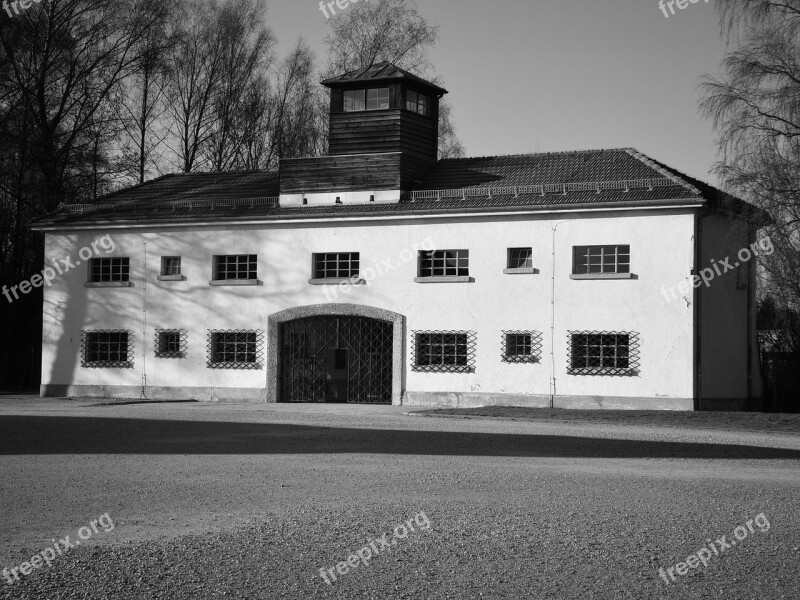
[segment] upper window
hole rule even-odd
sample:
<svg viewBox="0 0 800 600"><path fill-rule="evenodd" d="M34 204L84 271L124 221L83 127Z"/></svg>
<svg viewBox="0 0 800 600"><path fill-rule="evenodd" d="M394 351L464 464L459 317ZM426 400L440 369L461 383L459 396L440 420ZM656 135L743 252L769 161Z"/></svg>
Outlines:
<svg viewBox="0 0 800 600"><path fill-rule="evenodd" d="M161 276L176 276L181 275L181 257L169 256L164 256L161 260Z"/></svg>
<svg viewBox="0 0 800 600"><path fill-rule="evenodd" d="M428 331L424 332L414 332L412 352L413 370L427 372L474 372L475 344L475 333L464 331L443 331L437 332Z"/></svg>
<svg viewBox="0 0 800 600"><path fill-rule="evenodd" d="M359 276L360 268L360 253L356 252L350 252L348 253L317 253L313 255L314 259L314 272L313 277L316 279L332 279L355 278Z"/></svg>
<svg viewBox="0 0 800 600"><path fill-rule="evenodd" d="M128 282L130 277L129 257L123 257L121 258L94 258L90 260L89 277L89 281L94 283L105 282Z"/></svg>
<svg viewBox="0 0 800 600"><path fill-rule="evenodd" d="M389 100L391 91L387 88L377 88L365 90L350 90L344 91L344 112L354 112L370 110L388 109L390 104Z"/></svg>
<svg viewBox="0 0 800 600"><path fill-rule="evenodd" d="M419 278L455 276L469 277L469 250L435 250L433 251L419 251Z"/></svg>
<svg viewBox="0 0 800 600"><path fill-rule="evenodd" d="M599 246L574 246L573 251L573 274L577 275L592 274L630 274L630 245L617 245Z"/></svg>
<svg viewBox="0 0 800 600"><path fill-rule="evenodd" d="M257 280L257 255L223 255L221 256L214 256L214 280L220 281L241 280Z"/></svg>
<svg viewBox="0 0 800 600"><path fill-rule="evenodd" d="M508 268L512 269L533 268L532 248L510 248L508 251Z"/></svg>
<svg viewBox="0 0 800 600"><path fill-rule="evenodd" d="M568 373L576 375L626 375L635 374L638 364L638 334L630 332L569 332L569 352L570 362Z"/></svg>
<svg viewBox="0 0 800 600"><path fill-rule="evenodd" d="M423 115L427 116L429 107L429 99L426 95L415 92L409 90L407 93L406 108L408 110Z"/></svg>
<svg viewBox="0 0 800 600"><path fill-rule="evenodd" d="M126 330L112 330L108 331L82 331L82 367L89 368L132 368L133 349L131 345L132 339L131 333Z"/></svg>

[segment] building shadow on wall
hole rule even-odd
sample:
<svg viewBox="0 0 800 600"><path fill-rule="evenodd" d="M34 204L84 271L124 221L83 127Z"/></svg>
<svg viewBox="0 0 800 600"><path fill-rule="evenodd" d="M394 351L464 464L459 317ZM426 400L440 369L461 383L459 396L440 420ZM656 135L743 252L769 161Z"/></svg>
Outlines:
<svg viewBox="0 0 800 600"><path fill-rule="evenodd" d="M0 416L0 455L131 454L194 455L315 454L387 454L410 455L606 458L781 459L800 460L800 450L737 445L628 440L565 436L336 428L266 423L197 422L193 421L116 418L39 416Z"/></svg>

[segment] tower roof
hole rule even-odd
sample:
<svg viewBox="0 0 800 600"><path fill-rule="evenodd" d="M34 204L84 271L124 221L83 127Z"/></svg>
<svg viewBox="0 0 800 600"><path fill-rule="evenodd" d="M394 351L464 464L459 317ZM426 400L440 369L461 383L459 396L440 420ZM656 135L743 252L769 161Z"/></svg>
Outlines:
<svg viewBox="0 0 800 600"><path fill-rule="evenodd" d="M320 82L327 87L332 88L349 86L353 84L374 83L382 83L387 82L394 83L405 80L423 87L441 96L448 93L447 90L388 62L385 61L324 80Z"/></svg>

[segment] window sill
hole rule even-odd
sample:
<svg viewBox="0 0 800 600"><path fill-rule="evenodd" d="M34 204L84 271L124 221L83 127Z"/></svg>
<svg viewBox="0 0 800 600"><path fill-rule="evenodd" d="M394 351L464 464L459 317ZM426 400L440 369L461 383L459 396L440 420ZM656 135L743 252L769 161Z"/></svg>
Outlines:
<svg viewBox="0 0 800 600"><path fill-rule="evenodd" d="M637 275L630 273L594 273L590 274L571 274L569 279L578 280L621 280L638 279Z"/></svg>
<svg viewBox="0 0 800 600"><path fill-rule="evenodd" d="M186 277L182 275L160 275L156 277L158 281L186 281Z"/></svg>
<svg viewBox="0 0 800 600"><path fill-rule="evenodd" d="M505 268L503 271L504 274L538 274L539 270L535 268L531 267L522 267L518 268Z"/></svg>
<svg viewBox="0 0 800 600"><path fill-rule="evenodd" d="M352 285L366 285L366 281L359 277L353 277L351 278L313 278L308 280L308 283L312 285L340 285L346 283Z"/></svg>
<svg viewBox="0 0 800 600"><path fill-rule="evenodd" d="M89 288L112 288L129 287L133 287L133 283L129 281L124 281L120 282L115 281L111 282L88 282L84 283L84 287Z"/></svg>
<svg viewBox="0 0 800 600"><path fill-rule="evenodd" d="M414 281L417 283L429 284L430 283L474 283L475 281L474 277L464 276L437 276L433 277L415 277Z"/></svg>
<svg viewBox="0 0 800 600"><path fill-rule="evenodd" d="M263 285L263 281L256 279L250 280L212 280L208 282L210 286L220 287L229 286L259 286Z"/></svg>

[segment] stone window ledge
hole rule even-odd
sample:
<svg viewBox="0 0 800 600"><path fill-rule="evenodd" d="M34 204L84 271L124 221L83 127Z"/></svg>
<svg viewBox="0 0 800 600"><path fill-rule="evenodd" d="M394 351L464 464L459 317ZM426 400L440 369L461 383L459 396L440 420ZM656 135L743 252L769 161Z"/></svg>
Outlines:
<svg viewBox="0 0 800 600"><path fill-rule="evenodd" d="M133 287L133 283L129 281L111 281L107 282L88 282L84 283L84 287L89 288L110 288L129 287Z"/></svg>
<svg viewBox="0 0 800 600"><path fill-rule="evenodd" d="M415 277L414 281L417 283L429 284L434 283L475 283L475 278L468 276L435 276L433 277Z"/></svg>
<svg viewBox="0 0 800 600"><path fill-rule="evenodd" d="M347 283L353 285L366 285L366 281L359 277L345 278L313 278L308 280L308 283L312 285L339 285Z"/></svg>
<svg viewBox="0 0 800 600"><path fill-rule="evenodd" d="M569 279L578 280L623 280L638 279L637 275L630 273L593 273L589 274L571 274Z"/></svg>
<svg viewBox="0 0 800 600"><path fill-rule="evenodd" d="M256 279L250 279L246 280L213 280L209 281L209 285L217 287L234 286L259 286L263 285L263 281Z"/></svg>
<svg viewBox="0 0 800 600"><path fill-rule="evenodd" d="M504 274L538 274L539 270L535 268L531 267L520 267L516 268L506 268L503 270Z"/></svg>
<svg viewBox="0 0 800 600"><path fill-rule="evenodd" d="M185 281L188 279L182 275L159 275L157 278L158 281Z"/></svg>

